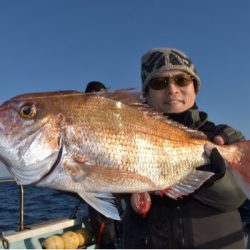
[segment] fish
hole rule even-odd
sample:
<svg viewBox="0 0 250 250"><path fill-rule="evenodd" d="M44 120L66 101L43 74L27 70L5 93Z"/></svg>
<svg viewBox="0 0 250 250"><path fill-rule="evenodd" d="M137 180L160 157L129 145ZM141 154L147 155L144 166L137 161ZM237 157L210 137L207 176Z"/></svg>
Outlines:
<svg viewBox="0 0 250 250"><path fill-rule="evenodd" d="M119 213L114 204L115 194L135 194L161 192L174 199L188 195L197 189L215 173L199 170L197 168L210 162L209 158L205 152L205 147L216 147L227 163L228 167L246 193L249 194L250 172L250 141L237 142L229 145L216 145L209 141L203 133L187 128L169 120L159 113L154 111L132 95L128 93L119 93L85 94L79 91L61 91L43 92L22 94L4 102L0 107L0 161L4 163L13 177L19 185L32 185L76 193L87 203L105 216L116 220L120 219Z"/></svg>

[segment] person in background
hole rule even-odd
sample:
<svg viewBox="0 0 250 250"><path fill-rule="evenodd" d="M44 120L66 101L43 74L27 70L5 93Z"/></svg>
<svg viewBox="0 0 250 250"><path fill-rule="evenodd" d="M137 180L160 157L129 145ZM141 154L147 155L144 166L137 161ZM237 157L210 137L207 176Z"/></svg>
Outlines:
<svg viewBox="0 0 250 250"><path fill-rule="evenodd" d="M102 91L102 92L106 92L107 90L106 86L101 82L97 81L93 81L89 82L86 86L85 91L85 93L90 93Z"/></svg>
<svg viewBox="0 0 250 250"><path fill-rule="evenodd" d="M166 196L162 197L158 195L151 195L152 201L152 205L148 213L145 218L134 212L128 200L123 221L124 226L123 231L123 248L230 248L245 248L245 243L243 227L238 208L247 199L231 175L226 169L224 160L215 147L210 154L210 164L198 168L202 170L215 172L214 176L209 179L195 192L183 198L176 200L170 198ZM200 89L200 78L193 63L185 53L176 49L166 48L155 48L148 51L142 58L141 70L142 84L142 88L146 102L149 105L155 110L165 115L170 119L175 121L189 128L201 131L205 133L210 141L220 144L228 144L240 140L244 140L242 133L224 124L220 125L216 125L212 122L208 120L208 115L204 112L199 111L196 101L196 97Z"/></svg>
<svg viewBox="0 0 250 250"><path fill-rule="evenodd" d="M88 206L89 208L89 214L91 226L92 227L95 238L96 239L97 247L103 249L111 249L116 248L116 247L118 243L117 234L118 229L119 231L119 224L113 220L109 218L107 218L90 206ZM102 92L106 92L107 90L106 86L102 83L98 81L92 81L87 84L85 91L85 93Z"/></svg>

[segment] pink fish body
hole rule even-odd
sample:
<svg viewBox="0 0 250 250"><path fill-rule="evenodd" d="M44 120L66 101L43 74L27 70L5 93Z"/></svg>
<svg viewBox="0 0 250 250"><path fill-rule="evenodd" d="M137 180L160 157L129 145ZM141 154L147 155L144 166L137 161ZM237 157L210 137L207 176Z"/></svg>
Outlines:
<svg viewBox="0 0 250 250"><path fill-rule="evenodd" d="M6 165L13 176L19 184L34 184L38 186L54 188L78 193L83 199L100 212L109 217L119 219L118 212L112 204L112 193L137 193L164 190L168 190L167 195L174 198L188 194L192 192L214 174L210 172L199 171L195 168L210 162L204 153L204 145L216 146L234 173L246 184L250 179L246 166L250 162L248 141L225 146L217 146L210 142L198 132L185 129L167 121L158 115L152 115L152 112L146 112L142 105L128 105L118 100L119 94L94 95L71 91L56 92L25 94L11 99L0 106L0 160Z"/></svg>

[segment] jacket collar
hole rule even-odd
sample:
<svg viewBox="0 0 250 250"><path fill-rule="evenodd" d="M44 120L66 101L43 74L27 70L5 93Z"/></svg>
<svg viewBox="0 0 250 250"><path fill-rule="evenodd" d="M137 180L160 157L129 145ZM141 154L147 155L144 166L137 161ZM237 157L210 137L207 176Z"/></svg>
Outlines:
<svg viewBox="0 0 250 250"><path fill-rule="evenodd" d="M207 114L204 112L200 112L196 104L194 104L194 106L188 110L181 113L179 113L163 114L165 115L170 119L180 123L185 126L194 129L200 129L207 121Z"/></svg>

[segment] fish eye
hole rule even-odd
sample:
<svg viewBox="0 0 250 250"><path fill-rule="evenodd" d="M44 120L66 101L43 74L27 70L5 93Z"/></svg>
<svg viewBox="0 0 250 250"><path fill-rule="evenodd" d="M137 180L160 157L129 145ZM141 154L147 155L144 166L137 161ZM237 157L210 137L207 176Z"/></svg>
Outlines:
<svg viewBox="0 0 250 250"><path fill-rule="evenodd" d="M27 105L22 106L19 111L19 113L21 117L29 119L34 117L36 114L36 107L34 105L30 104L25 104Z"/></svg>

